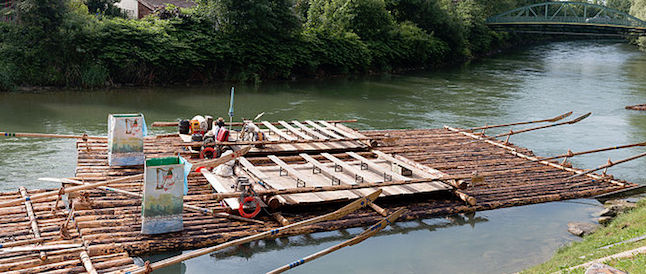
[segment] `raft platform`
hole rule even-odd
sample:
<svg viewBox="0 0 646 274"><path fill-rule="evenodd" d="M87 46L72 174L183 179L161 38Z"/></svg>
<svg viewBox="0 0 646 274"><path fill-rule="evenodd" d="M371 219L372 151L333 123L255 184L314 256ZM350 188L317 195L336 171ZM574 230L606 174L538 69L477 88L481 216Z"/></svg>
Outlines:
<svg viewBox="0 0 646 274"><path fill-rule="evenodd" d="M384 190L375 204L339 219L300 227L282 235L295 235L370 225L380 220L386 214L402 207L409 209L400 219L410 220L545 202L589 197L635 187L634 183L615 179L608 175L590 174L574 178L568 177L585 171L563 165L555 161L541 161L530 150L490 138L482 133L448 127L433 129L356 131L340 123L300 122L259 123L272 137L264 148L257 148L239 159L233 177L221 177L210 171L192 172L188 178L188 194L184 196L184 204L209 210L204 212L185 210L183 214L184 231L158 235L141 235L141 198L125 196L119 192L94 189L67 194L67 200L55 197L0 209L0 271L71 273L88 272L107 273L131 268L134 264L133 256L165 251L193 249L208 246L251 235L324 214L377 188ZM93 139L77 141L78 156L75 180L90 183L143 173L143 167L109 167L106 140ZM261 223L226 218L215 213L237 214L238 198L221 195L235 192L237 177L249 177L256 192L277 190L296 191L285 194L262 196L264 210L256 217ZM146 157L176 156L191 157L190 146L175 133L144 138ZM111 188L141 194L143 182L139 179L109 184ZM41 193L47 190L20 190L0 194L0 202ZM233 145L234 150L243 145Z"/></svg>

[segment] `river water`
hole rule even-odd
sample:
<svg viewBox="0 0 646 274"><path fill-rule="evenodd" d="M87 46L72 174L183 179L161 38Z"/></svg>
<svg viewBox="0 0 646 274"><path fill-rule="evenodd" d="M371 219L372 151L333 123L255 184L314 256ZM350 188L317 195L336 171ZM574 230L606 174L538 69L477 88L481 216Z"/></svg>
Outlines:
<svg viewBox="0 0 646 274"><path fill-rule="evenodd" d="M616 41L575 41L551 43L520 49L458 67L435 71L352 79L336 79L267 83L256 86L236 86L235 119L250 118L263 111L265 120L308 119L358 119L353 126L361 129L434 128L444 125L467 127L552 117L568 111L575 111L573 117L592 111L592 116L575 125L563 126L513 136L511 142L534 150L537 155L548 156L574 151L646 141L646 113L623 109L627 105L646 103L646 55L630 45ZM293 272L314 273L346 272L357 273L497 273L518 271L548 259L557 248L576 239L566 232L568 221L593 221L600 204L594 200L582 199L479 212L469 216L462 215L401 223L358 245L344 249L298 268ZM174 120L204 113L225 116L228 109L228 84L206 87L128 88L105 91L68 91L0 94L0 131L106 135L108 113L144 112L148 122ZM191 260L158 273L202 273L221 272L254 273L267 271L348 239L362 230L358 228L258 242ZM20 184L30 188L53 188L56 184L37 181L39 177L73 176L75 165L75 141L62 139L24 139L3 137L0 141L0 191L15 190ZM630 149L577 157L572 162L577 167L592 168L605 163L609 157L615 161L642 152L643 148ZM641 184L646 183L646 159L640 159L609 169L612 175ZM175 254L167 253L144 258L153 260ZM151 129L153 133L167 133L169 129Z"/></svg>

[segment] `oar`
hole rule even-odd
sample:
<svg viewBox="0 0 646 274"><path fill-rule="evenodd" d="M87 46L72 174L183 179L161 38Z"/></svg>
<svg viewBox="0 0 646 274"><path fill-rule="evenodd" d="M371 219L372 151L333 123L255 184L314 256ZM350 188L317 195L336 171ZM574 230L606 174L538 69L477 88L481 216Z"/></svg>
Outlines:
<svg viewBox="0 0 646 274"><path fill-rule="evenodd" d="M627 148L639 146L646 146L646 142L640 142L642 143L637 143L625 145L610 147L596 149L585 151L577 152L573 152L569 151L568 153L555 156L546 158L542 158L537 160L525 162L517 164L515 165L519 165L541 161L547 161L566 157L570 157L587 154L606 151L622 149Z"/></svg>
<svg viewBox="0 0 646 274"><path fill-rule="evenodd" d="M253 235L227 242L211 247L199 249L153 263L147 264L148 267L139 267L130 271L125 270L122 272L131 273L145 273L176 264L186 260L204 255L233 246L235 246L269 237L276 237L283 232L289 230L324 221L339 219L365 206L369 203L374 201L382 193L381 189L379 189L364 197L362 197L343 207L333 212L292 224Z"/></svg>
<svg viewBox="0 0 646 274"><path fill-rule="evenodd" d="M504 133L484 138L483 139L491 140L495 140L497 138L506 136L508 137L505 142L507 143L509 141L509 137L512 135L542 129L547 128L564 125L569 125L577 123L585 119L591 115L591 111L574 119L569 121L552 124L536 127L524 129L516 131L511 130L507 133ZM463 143L463 144L467 144L475 142L477 142L480 140L473 140L475 141L471 141Z"/></svg>
<svg viewBox="0 0 646 274"><path fill-rule="evenodd" d="M213 210L206 208L199 207L187 204L183 204L184 209L194 212L203 213L209 215L226 218L255 223L264 224L264 222L258 220L246 218L230 214L221 212L217 212ZM122 194L128 196L141 198L144 196L141 194L111 187L101 186L97 188L106 192L113 192ZM61 179L55 178L40 178L37 180L65 183L69 183L73 184L82 185L87 184L80 181L65 178Z"/></svg>
<svg viewBox="0 0 646 274"><path fill-rule="evenodd" d="M62 194L97 188L101 186L105 186L110 184L132 180L136 180L143 179L144 175L142 174L137 174L119 178L87 184L63 188L57 191L53 191L35 194L27 197L9 200L0 202L0 207L6 207L19 205L27 201L36 201L50 197L55 197ZM213 160L204 161L193 164L193 170L200 167L215 167L232 160L244 155L251 149L251 145L246 147L232 153Z"/></svg>
<svg viewBox="0 0 646 274"><path fill-rule="evenodd" d="M566 113L565 113L549 119L537 120L532 121L518 122L506 124L492 125L477 127L468 129L472 131L476 130L487 129L511 126L529 124L547 122L555 122L563 119L569 116L574 112L571 111Z"/></svg>
<svg viewBox="0 0 646 274"><path fill-rule="evenodd" d="M384 228L396 221L402 214L406 212L406 209L400 209L395 212L379 222L362 232L362 233L351 239L303 258L268 272L268 274L275 274L283 272L301 265L305 263L321 257L331 253L344 247L355 245L376 234Z"/></svg>
<svg viewBox="0 0 646 274"><path fill-rule="evenodd" d="M595 169L590 170L571 176L565 179L566 180L567 180L589 174L599 170L611 167L615 165L630 161L646 156L646 153L642 153L637 155L614 162L609 161L608 159L608 163L599 167Z"/></svg>
<svg viewBox="0 0 646 274"><path fill-rule="evenodd" d="M106 137L97 136L79 135L67 135L55 134L33 133L20 133L4 132L0 132L0 136L9 137L22 137L45 138L56 138L79 139L86 139L105 140L108 138Z"/></svg>

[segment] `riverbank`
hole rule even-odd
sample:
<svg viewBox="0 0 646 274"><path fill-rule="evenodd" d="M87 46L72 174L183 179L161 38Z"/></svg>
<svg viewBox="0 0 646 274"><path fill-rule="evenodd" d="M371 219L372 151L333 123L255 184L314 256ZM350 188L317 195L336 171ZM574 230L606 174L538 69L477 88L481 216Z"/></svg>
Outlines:
<svg viewBox="0 0 646 274"><path fill-rule="evenodd" d="M368 0L355 1L343 0L328 2L302 0L294 2L283 0L246 1L236 4L224 1L211 4L202 1L195 8L181 9L172 7L158 14L139 20L124 19L95 13L81 2L74 0L56 0L45 5L35 1L34 7L13 6L15 21L0 22L0 79L0 90L13 90L21 86L50 86L85 89L133 85L148 86L194 83L201 84L228 81L259 83L268 80L288 80L308 78L323 78L339 75L360 75L385 73L458 64L494 52L511 44L533 40L527 37L491 31L484 23L488 16L519 6L523 1L495 1L484 4L477 1L432 1L428 2Z"/></svg>
<svg viewBox="0 0 646 274"><path fill-rule="evenodd" d="M576 266L601 258L622 252L646 246L646 241L645 239L619 244L618 243L646 235L646 199L642 199L637 203L637 207L631 211L618 215L608 226L601 228L594 233L588 236L584 236L583 240L579 242L574 242L557 250L553 257L548 261L532 268L526 270L521 273L551 273ZM642 254L631 258L612 260L605 263L610 266L629 273L646 273L646 255ZM572 271L572 273L584 273L586 268L582 267ZM602 248L612 244L618 244L608 248Z"/></svg>

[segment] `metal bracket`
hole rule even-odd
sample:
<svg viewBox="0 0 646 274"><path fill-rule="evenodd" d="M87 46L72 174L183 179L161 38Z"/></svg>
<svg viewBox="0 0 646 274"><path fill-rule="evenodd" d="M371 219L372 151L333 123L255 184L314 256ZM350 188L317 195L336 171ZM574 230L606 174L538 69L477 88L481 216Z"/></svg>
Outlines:
<svg viewBox="0 0 646 274"><path fill-rule="evenodd" d="M361 176L357 174L355 174L355 182L359 183L363 183L364 182L364 178Z"/></svg>
<svg viewBox="0 0 646 274"><path fill-rule="evenodd" d="M335 163L334 168L335 172L341 172L343 171L343 167Z"/></svg>
<svg viewBox="0 0 646 274"><path fill-rule="evenodd" d="M321 173L321 169L315 166L313 166L312 170L312 174L319 174Z"/></svg>
<svg viewBox="0 0 646 274"><path fill-rule="evenodd" d="M384 180L385 182L390 181L392 181L392 175L388 174L385 171L383 174Z"/></svg>
<svg viewBox="0 0 646 274"><path fill-rule="evenodd" d="M297 187L304 187L306 186L306 182L300 179L297 179Z"/></svg>
<svg viewBox="0 0 646 274"><path fill-rule="evenodd" d="M361 170L367 170L368 168L368 164L363 162L361 162L360 167Z"/></svg>
<svg viewBox="0 0 646 274"><path fill-rule="evenodd" d="M340 185L340 179L336 178L332 178L332 183L333 187L335 185Z"/></svg>
<svg viewBox="0 0 646 274"><path fill-rule="evenodd" d="M286 176L288 175L288 171L284 169L281 167L279 167L279 176Z"/></svg>

